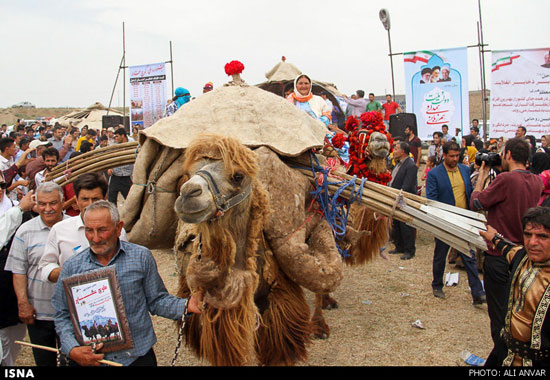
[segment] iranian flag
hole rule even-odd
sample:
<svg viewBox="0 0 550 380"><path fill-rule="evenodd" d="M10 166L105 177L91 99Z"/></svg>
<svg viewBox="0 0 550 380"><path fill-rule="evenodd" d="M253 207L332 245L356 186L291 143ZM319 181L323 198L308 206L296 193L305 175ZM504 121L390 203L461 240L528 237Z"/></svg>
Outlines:
<svg viewBox="0 0 550 380"><path fill-rule="evenodd" d="M410 52L404 53L404 62L416 63L418 62L427 63L428 61L435 53L428 51L418 51L414 52Z"/></svg>
<svg viewBox="0 0 550 380"><path fill-rule="evenodd" d="M515 59L519 58L521 56L519 55L512 55L514 56L509 56L497 59L493 64L492 62L492 72L496 71L497 70L501 67L511 65Z"/></svg>

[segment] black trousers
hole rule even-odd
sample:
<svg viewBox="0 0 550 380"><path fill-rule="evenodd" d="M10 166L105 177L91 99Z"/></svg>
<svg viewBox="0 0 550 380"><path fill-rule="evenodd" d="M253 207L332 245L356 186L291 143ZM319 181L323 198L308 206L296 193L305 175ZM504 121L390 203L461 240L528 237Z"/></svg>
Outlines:
<svg viewBox="0 0 550 380"><path fill-rule="evenodd" d="M502 256L493 256L485 253L483 266L484 276L484 284L487 302L488 313L490 320L490 326L492 339L495 344L499 341L499 335L504 323L508 300L509 292L509 265L506 259Z"/></svg>
<svg viewBox="0 0 550 380"><path fill-rule="evenodd" d="M129 366L157 366L157 360L153 348L151 348L146 354L140 357L130 364Z"/></svg>
<svg viewBox="0 0 550 380"><path fill-rule="evenodd" d="M434 255L432 267L433 272L432 289L442 289L444 284L443 280L445 269L447 256L450 249L450 246L435 237L435 242ZM480 279L474 252L470 252L470 254L465 254L459 251L459 254L464 264L471 292L473 298L481 297L484 293L483 285Z"/></svg>
<svg viewBox="0 0 550 380"><path fill-rule="evenodd" d="M404 223L399 221L394 220L392 224L392 239L398 252L402 252L405 254L413 256L415 255L415 241L416 233L415 228L411 227Z"/></svg>
<svg viewBox="0 0 550 380"><path fill-rule="evenodd" d="M108 201L113 202L111 203L117 204L118 193L121 193L125 200L132 184L130 176L118 176L112 175L110 178L108 192Z"/></svg>
<svg viewBox="0 0 550 380"><path fill-rule="evenodd" d="M35 320L34 324L27 325L27 329L31 343L44 346L55 348L57 347L58 339L56 334L54 322L50 321ZM57 364L57 353L35 348L32 348L33 355L36 366L55 367Z"/></svg>

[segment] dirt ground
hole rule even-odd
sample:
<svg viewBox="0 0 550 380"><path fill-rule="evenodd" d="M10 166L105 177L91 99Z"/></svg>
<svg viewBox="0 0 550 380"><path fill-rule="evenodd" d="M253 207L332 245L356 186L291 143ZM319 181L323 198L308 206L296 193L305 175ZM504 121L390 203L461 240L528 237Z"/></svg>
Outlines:
<svg viewBox="0 0 550 380"><path fill-rule="evenodd" d="M485 359L492 348L486 305L473 306L465 271L449 263L445 272L459 272L459 282L457 286L445 287L446 299L434 298L431 291L431 268L434 242L432 236L423 231L417 231L417 255L413 260L401 261L399 255L389 255L388 260L380 258L365 266L345 267L343 281L334 294L339 303L339 308L324 313L331 330L331 336L325 340L314 340L309 349L309 359L297 365L304 366L467 366L460 356L461 351L466 350ZM160 366L170 366L177 342L177 332L173 322L159 317L153 317L158 341L154 348ZM154 254L162 277L169 291L174 294L177 288L177 275L174 256L171 250L154 250ZM182 345L175 366L204 366L209 364L196 359L186 347ZM23 346L16 365L34 366L31 349ZM424 325L422 329L412 325L417 319ZM311 306L313 301L312 293L306 292ZM394 247L388 243L388 250Z"/></svg>

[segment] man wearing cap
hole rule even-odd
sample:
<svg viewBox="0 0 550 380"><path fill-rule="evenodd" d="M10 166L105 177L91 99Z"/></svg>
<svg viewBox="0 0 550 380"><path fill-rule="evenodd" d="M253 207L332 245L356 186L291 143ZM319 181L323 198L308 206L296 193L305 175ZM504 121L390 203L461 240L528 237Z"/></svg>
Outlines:
<svg viewBox="0 0 550 380"><path fill-rule="evenodd" d="M208 84L207 82L203 88L203 94L213 90L213 84L212 82L208 82Z"/></svg>
<svg viewBox="0 0 550 380"><path fill-rule="evenodd" d="M113 127L109 127L107 130L108 144L108 146L115 144L115 130Z"/></svg>
<svg viewBox="0 0 550 380"><path fill-rule="evenodd" d="M29 163L26 167L26 172L28 176L29 184L29 190L33 190L36 189L35 177L38 172L42 171L47 167L42 157L42 153L47 147L51 146L51 143L47 141L34 140L29 144L29 148L35 149L36 155L36 159Z"/></svg>

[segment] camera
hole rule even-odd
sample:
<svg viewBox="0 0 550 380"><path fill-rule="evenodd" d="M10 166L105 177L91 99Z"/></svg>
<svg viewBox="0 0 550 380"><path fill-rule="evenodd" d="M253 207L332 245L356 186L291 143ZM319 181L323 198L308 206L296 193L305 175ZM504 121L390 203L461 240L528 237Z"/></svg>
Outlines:
<svg viewBox="0 0 550 380"><path fill-rule="evenodd" d="M486 166L493 167L501 165L501 158L499 154L495 152L477 152L475 158L475 164L479 166L481 166L484 161L486 165Z"/></svg>

